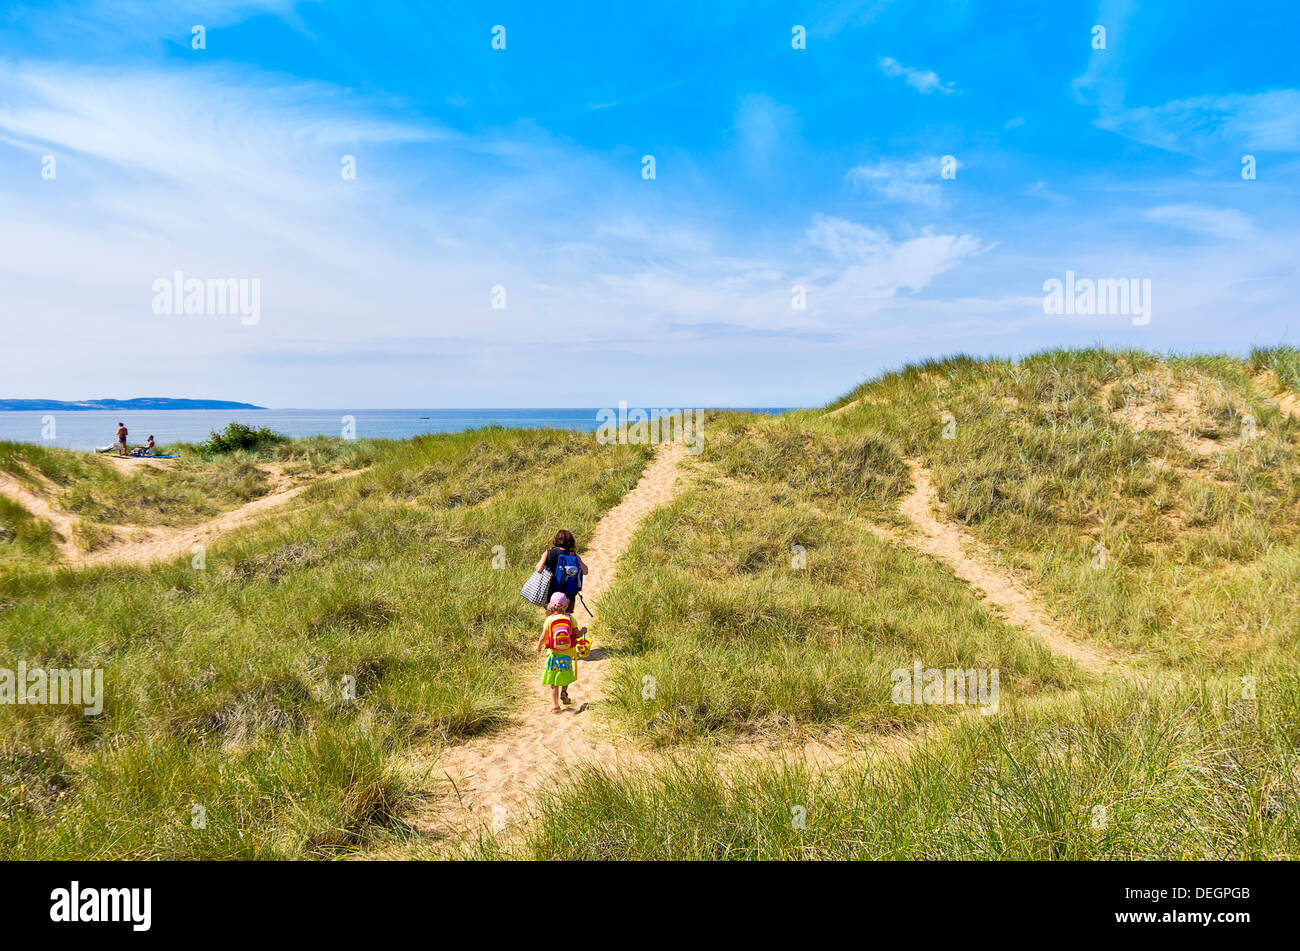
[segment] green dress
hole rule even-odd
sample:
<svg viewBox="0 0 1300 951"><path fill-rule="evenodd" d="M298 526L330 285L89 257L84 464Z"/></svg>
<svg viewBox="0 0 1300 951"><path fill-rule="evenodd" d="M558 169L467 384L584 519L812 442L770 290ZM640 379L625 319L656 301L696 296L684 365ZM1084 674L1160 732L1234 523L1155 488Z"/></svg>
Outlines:
<svg viewBox="0 0 1300 951"><path fill-rule="evenodd" d="M548 649L546 656L546 664L541 682L545 685L565 687L576 681L576 653L574 649L564 650Z"/></svg>

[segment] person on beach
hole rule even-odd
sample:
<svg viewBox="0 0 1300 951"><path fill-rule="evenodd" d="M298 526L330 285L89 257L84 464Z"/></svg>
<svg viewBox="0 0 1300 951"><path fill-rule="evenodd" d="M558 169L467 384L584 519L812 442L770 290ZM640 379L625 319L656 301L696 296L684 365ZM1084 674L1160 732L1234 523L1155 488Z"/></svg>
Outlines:
<svg viewBox="0 0 1300 951"><path fill-rule="evenodd" d="M123 423L119 421L116 435L120 450L121 455L128 455L127 441L128 430Z"/></svg>
<svg viewBox="0 0 1300 951"><path fill-rule="evenodd" d="M129 452L134 456L152 456L155 446L155 440L153 435L149 435L147 443L144 446L133 449Z"/></svg>
<svg viewBox="0 0 1300 951"><path fill-rule="evenodd" d="M561 712L561 703L566 704L570 702L567 687L576 681L576 646L578 637L586 633L585 627L575 629L573 618L568 612L569 603L567 597L561 592L557 592L549 599L546 620L536 648L538 652L546 651L546 664L541 683L549 687L551 703L550 713L557 714Z"/></svg>
<svg viewBox="0 0 1300 951"><path fill-rule="evenodd" d="M576 611L577 593L581 590L583 578L588 574L588 567L576 553L576 539L569 530L559 530L554 537L553 546L540 559L534 570L539 573L546 569L552 571L552 577L548 592L548 599L556 593L565 593L570 608Z"/></svg>

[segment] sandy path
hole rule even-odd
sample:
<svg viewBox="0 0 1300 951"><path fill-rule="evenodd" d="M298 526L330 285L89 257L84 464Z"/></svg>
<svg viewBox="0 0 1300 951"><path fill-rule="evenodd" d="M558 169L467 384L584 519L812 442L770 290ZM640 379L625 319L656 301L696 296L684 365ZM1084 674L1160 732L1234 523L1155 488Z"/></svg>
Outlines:
<svg viewBox="0 0 1300 951"><path fill-rule="evenodd" d="M81 556L73 540L74 518L61 511L54 509L45 498L29 490L8 472L0 472L0 494L22 506L33 516L46 522L52 527L57 535L56 545L62 556L69 561Z"/></svg>
<svg viewBox="0 0 1300 951"><path fill-rule="evenodd" d="M405 768L434 784L447 783L446 792L426 795L409 823L423 835L449 836L483 827L499 834L527 819L534 791L563 764L593 763L623 770L648 768L671 757L671 753L644 751L597 732L583 705L601 697L609 662L593 650L593 659L580 665L580 681L569 689L575 703L559 715L549 715L536 670L529 669L519 688L526 699L512 726L444 751L430 767L431 750L414 751ZM1118 662L1065 635L1006 572L963 550L971 543L960 530L933 515L936 498L927 470L909 461L914 488L901 507L918 531L908 538L876 525L869 529L892 543L901 542L942 560L986 598L1011 624L1021 627L1054 652L1073 659L1081 668L1115 674ZM637 487L601 520L583 557L592 571L583 592L594 611L597 598L613 584L619 557L646 516L673 497L682 477L677 467L683 456L680 446L665 446L647 469ZM856 739L853 744L816 741L774 746L771 742L730 739L712 751L718 769L724 772L741 762L782 757L805 760L820 768L834 768L872 752L896 755L909 751L949 723L922 724L912 731ZM401 856L402 846L382 854L384 858Z"/></svg>
<svg viewBox="0 0 1300 951"><path fill-rule="evenodd" d="M81 551L72 540L76 518L53 507L44 497L28 490L8 473L0 473L0 493L23 506L33 515L48 522L60 537L57 543L64 564L76 568L108 564L146 565L191 554L196 545L209 545L222 536L261 517L268 511L280 507L314 485L357 474L362 471L338 473L285 489L288 481L278 467L273 467L271 474L277 490L198 525L178 528L121 526L102 526L125 536L91 552Z"/></svg>
<svg viewBox="0 0 1300 951"><path fill-rule="evenodd" d="M821 415L825 418L834 417L844 413L860 405L861 401L859 398L837 408Z"/></svg>
<svg viewBox="0 0 1300 951"><path fill-rule="evenodd" d="M1035 601L1008 572L977 555L978 548L969 536L957 526L934 515L939 503L928 471L914 460L906 460L914 489L900 504L900 509L917 530L917 534L901 539L914 548L941 560L957 575L981 593L1009 623L1021 628L1040 641L1054 653L1070 658L1081 668L1108 674L1119 673L1121 666L1118 661L1070 637ZM878 526L872 530L888 540L898 540L898 536Z"/></svg>
<svg viewBox="0 0 1300 951"><path fill-rule="evenodd" d="M197 545L207 546L229 532L258 519L269 510L282 506L312 486L355 474L348 472L334 474L302 485L270 493L199 525L172 529L164 528L145 529L135 537L115 542L89 553L79 553L71 562L76 568L104 564L120 564L143 565L172 560L183 555L190 555Z"/></svg>
<svg viewBox="0 0 1300 951"><path fill-rule="evenodd" d="M431 779L451 781L445 795L427 801L411 822L416 828L430 835L468 830L482 823L497 831L523 817L536 785L561 763L597 762L607 765L631 763L642 757L637 751L619 747L595 733L593 717L585 705L599 698L611 663L596 646L588 660L578 664L579 681L568 689L573 703L558 715L548 714L549 702L539 681L540 666L531 664L518 689L524 701L511 726L444 751L438 758ZM674 497L683 478L678 466L685 453L681 443L662 444L637 485L601 519L581 555L589 570L582 594L590 608L598 615L598 599L615 581L618 559L648 514ZM580 622L590 627L596 644L600 644L597 618L589 618L579 605ZM429 750L415 752L416 760L428 758Z"/></svg>

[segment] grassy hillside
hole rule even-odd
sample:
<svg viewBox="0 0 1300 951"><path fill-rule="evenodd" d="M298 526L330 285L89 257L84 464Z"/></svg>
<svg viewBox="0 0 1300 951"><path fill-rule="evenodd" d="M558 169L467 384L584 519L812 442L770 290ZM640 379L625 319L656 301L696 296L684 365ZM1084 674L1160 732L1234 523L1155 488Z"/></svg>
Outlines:
<svg viewBox="0 0 1300 951"><path fill-rule="evenodd" d="M1300 457L1300 423L1279 404L1297 385L1297 351L1281 347L1241 359L1100 351L1048 352L1013 362L956 357L906 368L867 382L828 407L780 416L712 413L680 494L641 523L601 604L599 643L612 658L604 698L581 724L643 754L643 766L618 772L592 761L546 787L522 830L421 844L425 854L539 858L1247 858L1300 856ZM598 445L590 435L494 430L363 445L316 439L126 474L91 456L0 444L0 468L94 531L194 523L285 485L341 473L212 546L200 571L185 558L153 566L58 569L57 539L21 506L0 504L0 666L103 667L109 688L101 717L47 707L0 707L0 853L22 857L337 857L420 835L403 824L419 794L402 765L416 746L444 748L501 732L532 659L538 613L518 598L520 582L561 523L583 538L638 480L651 448ZM1000 613L948 564L914 546L911 466L929 473L948 525L961 527L973 557L1005 572L1065 635L1114 661L1114 669L1079 666ZM999 713L983 717L960 705L897 705L890 674L917 660L929 667L1000 671ZM806 741L843 754L822 769L793 754ZM738 742L769 754L723 759Z"/></svg>
<svg viewBox="0 0 1300 951"><path fill-rule="evenodd" d="M487 430L393 444L361 475L312 488L293 508L209 549L202 571L185 559L149 569L114 567L55 573L35 568L0 575L0 665L104 668L106 702L98 718L60 707L0 706L0 851L13 857L290 857L334 854L392 820L403 792L389 758L414 742L462 737L491 727L515 701L515 673L534 637L537 613L518 597L518 584L559 523L582 536L638 479L647 451L637 447L606 447L575 434ZM510 572L492 568L496 545L503 547ZM192 828L194 807L206 809L207 828ZM356 700L344 697L344 677L352 678Z"/></svg>
<svg viewBox="0 0 1300 951"><path fill-rule="evenodd" d="M921 657L929 667L1001 668L1004 690L1032 691L1079 681L1066 665L992 616L966 586L907 548L881 540L861 527L863 518L889 519L908 478L900 457L875 435L839 434L805 420L734 416L714 419L694 488L652 518L627 556L617 587L605 600L606 637L628 660L621 665L610 697L618 715L632 731L660 745L714 735L818 733L834 730L896 731L951 709L897 705L890 701L890 672ZM643 697L646 676L654 678L654 698Z"/></svg>
<svg viewBox="0 0 1300 951"><path fill-rule="evenodd" d="M1053 606L1098 641L1146 655L1164 666L1210 675L1230 664L1245 671L1272 661L1276 653L1293 656L1300 610L1300 590L1293 584L1300 533L1300 484L1296 441L1300 423L1282 413L1252 382L1249 365L1226 358L1156 359L1145 354L1090 352L1041 354L1016 364L951 360L892 375L854 392L860 405L833 418L838 428L877 427L893 436L899 451L917 456L930 468L953 518L971 527L1003 562L1022 572ZM942 439L941 413L952 414L953 439ZM1104 569L1094 566L1104 552Z"/></svg>
<svg viewBox="0 0 1300 951"><path fill-rule="evenodd" d="M972 859L1063 860L1295 858L1300 852L1300 822L1296 810L1296 737L1300 724L1300 681L1290 675L1270 683L1268 702L1245 703L1234 690L1210 687L1174 691L1098 691L1049 711L1014 707L994 719L964 718L907 756L878 755L837 770L816 770L801 762L759 761L721 773L707 757L689 757L643 774L617 777L598 767L582 768L542 798L540 817L520 845L504 853L485 843L474 854L486 858L714 860L719 859Z"/></svg>
<svg viewBox="0 0 1300 951"><path fill-rule="evenodd" d="M0 571L16 565L44 565L53 563L57 556L57 551L52 541L51 528L48 523L32 515L24 506L7 498L0 497Z"/></svg>
<svg viewBox="0 0 1300 951"><path fill-rule="evenodd" d="M395 451L398 442L365 440L350 442L320 437L207 457L187 443L164 447L181 458L154 467L146 460L109 458L88 453L57 450L36 445L0 441L0 470L29 490L44 495L72 521L71 540L83 551L94 551L129 535L133 529L196 524L276 491L295 486L323 474L357 470L369 466L380 453ZM30 559L48 562L49 546L3 548L7 533L0 529L0 568ZM29 528L22 534L28 537L56 531L48 522L43 529ZM18 535L14 515L0 514L1 523Z"/></svg>
<svg viewBox="0 0 1300 951"><path fill-rule="evenodd" d="M717 421L698 463L703 477L689 497L655 519L607 602L626 647L614 712L657 744L725 731L762 730L787 739L835 727L886 733L908 718L938 720L911 755L879 754L846 769L815 771L796 759L718 769L714 757L684 748L673 764L633 775L583 768L540 804L540 820L506 854L545 858L1012 858L1295 857L1300 847L1294 802L1300 789L1296 727L1300 717L1300 424L1280 410L1260 370L1291 380L1295 350L1258 351L1247 361L1218 357L1159 358L1142 353L1050 352L1014 362L955 358L906 368L865 384L823 411L802 411L774 420L729 415ZM1112 652L1136 672L1132 678L1088 677L989 616L944 566L863 532L863 522L897 526L907 457L930 469L949 518L966 527L994 562L1010 568L1068 631ZM891 706L886 672L915 658L935 666L999 665L1011 683L998 718L961 717L950 707ZM807 549L807 569L792 570L788 550L796 542ZM653 701L637 692L646 671L659 677Z"/></svg>

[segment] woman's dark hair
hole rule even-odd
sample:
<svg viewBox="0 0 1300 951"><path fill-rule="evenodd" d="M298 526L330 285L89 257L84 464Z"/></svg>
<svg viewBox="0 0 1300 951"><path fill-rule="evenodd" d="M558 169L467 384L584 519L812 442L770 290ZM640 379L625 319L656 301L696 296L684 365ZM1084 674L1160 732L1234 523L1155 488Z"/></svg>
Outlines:
<svg viewBox="0 0 1300 951"><path fill-rule="evenodd" d="M561 530L556 533L553 542L553 546L568 551L572 551L576 550L576 541L572 533L567 530Z"/></svg>

